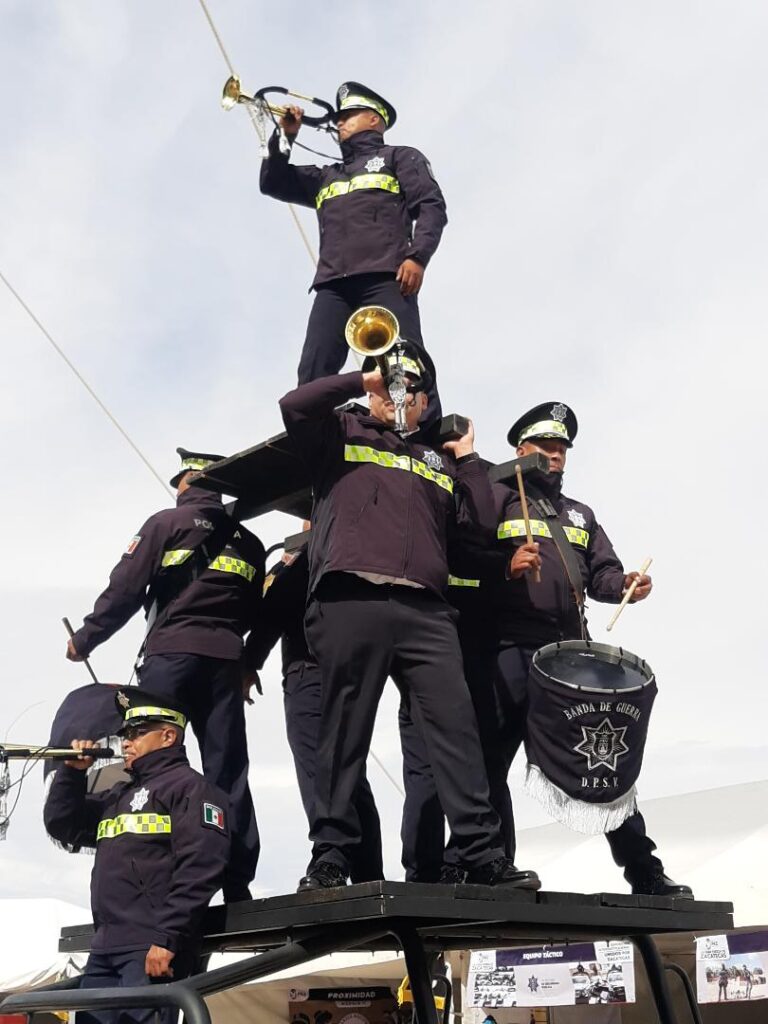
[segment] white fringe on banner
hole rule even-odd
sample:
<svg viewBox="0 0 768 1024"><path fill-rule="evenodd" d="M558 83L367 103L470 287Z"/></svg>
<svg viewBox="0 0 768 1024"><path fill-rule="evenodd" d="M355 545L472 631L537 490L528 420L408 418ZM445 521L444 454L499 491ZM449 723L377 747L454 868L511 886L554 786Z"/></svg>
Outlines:
<svg viewBox="0 0 768 1024"><path fill-rule="evenodd" d="M636 788L634 784L625 795L609 803L590 803L571 797L547 779L538 767L528 763L526 773L525 788L528 794L535 798L548 812L552 817L574 831L591 835L613 831L621 826L636 810Z"/></svg>

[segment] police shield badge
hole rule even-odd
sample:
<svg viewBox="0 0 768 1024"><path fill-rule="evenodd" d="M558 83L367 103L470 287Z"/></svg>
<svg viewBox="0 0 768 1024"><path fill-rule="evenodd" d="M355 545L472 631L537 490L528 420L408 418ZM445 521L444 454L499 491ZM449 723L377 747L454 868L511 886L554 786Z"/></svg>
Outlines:
<svg viewBox="0 0 768 1024"><path fill-rule="evenodd" d="M587 641L566 641L541 648L534 656L530 671L526 750L528 760L526 787L558 821L577 831L589 834L616 830L635 810L636 784L640 770L651 709L657 692L653 672L645 661L626 651Z"/></svg>

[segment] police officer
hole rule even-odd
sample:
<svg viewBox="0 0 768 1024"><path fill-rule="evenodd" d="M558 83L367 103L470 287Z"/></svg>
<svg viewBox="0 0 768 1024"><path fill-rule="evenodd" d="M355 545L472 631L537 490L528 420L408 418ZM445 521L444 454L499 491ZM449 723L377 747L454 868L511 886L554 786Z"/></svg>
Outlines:
<svg viewBox="0 0 768 1024"><path fill-rule="evenodd" d="M254 876L259 852L259 836L248 781L248 758L243 701L249 687L241 678L242 637L257 617L264 575L264 548L256 537L228 516L220 496L195 485L196 475L221 457L180 448L181 466L169 483L178 489L176 507L153 514L132 539L111 575L109 585L97 600L94 609L68 643L67 658L79 662L121 628L143 605L148 614L148 625L140 683L165 699L182 701L189 709L190 723L198 741L205 777L226 792L231 803L234 826L232 860L223 884L226 901L249 899L248 885Z"/></svg>
<svg viewBox="0 0 768 1024"><path fill-rule="evenodd" d="M388 674L411 699L412 711L434 769L437 788L456 841L459 856L472 882L538 888L536 874L518 870L503 853L498 817L491 808L475 718L463 675L454 615L444 599L448 539L458 535L492 536L495 520L490 484L473 447L473 430L437 451L426 444L417 424L427 404L424 391L415 391L418 368L413 369L406 402L407 433L403 436L394 429L395 410L379 370L331 376L302 385L280 400L286 431L312 471L315 496L310 547L310 600L305 621L307 640L324 678L312 831L313 859L299 889L325 888L346 884L353 849L360 844L360 823L353 801L363 775L380 697ZM370 397L370 414L337 411L335 407L367 392Z"/></svg>
<svg viewBox="0 0 768 1024"><path fill-rule="evenodd" d="M561 493L567 454L577 434L577 421L572 409L560 402L540 404L519 418L507 434L519 457L539 452L549 457L549 472L526 474L526 490L530 498L542 497L554 507L574 555L580 579L573 581L548 527L532 515L533 543L527 543L520 496L516 488L497 484L495 491L500 521L496 531L500 542L497 550L477 560L482 584L476 591L484 615L493 625L495 636L493 684L489 685L486 662L480 660L468 677L480 720L492 801L502 819L507 852L514 857L515 842L512 806L506 780L510 765L524 737L528 672L533 654L539 647L559 640L581 638L585 628L574 593L574 585L599 602L618 603L638 573L626 573L592 508ZM614 859L635 893L691 897L691 889L666 877L661 860L654 856L655 845L647 835L643 816L637 811L616 830L606 834ZM428 804L424 815L414 801L407 809L408 819L403 828L434 831ZM644 600L653 588L650 576L640 576L633 600ZM455 855L449 850L444 880L456 880ZM542 581L532 581L538 569Z"/></svg>
<svg viewBox="0 0 768 1024"><path fill-rule="evenodd" d="M286 555L267 574L265 594L259 617L247 640L244 658L247 665L255 671L261 670L272 648L281 640L284 705L287 735L293 758L302 802L308 822L312 822L317 749L319 745L322 683L319 668L307 646L304 630L304 617L309 578L307 546ZM354 801L361 828L361 838L350 859L350 878L353 883L384 878L380 821L374 798L364 770L362 780Z"/></svg>
<svg viewBox="0 0 768 1024"><path fill-rule="evenodd" d="M71 848L96 847L91 883L91 900L95 931L80 988L131 987L161 980L179 980L191 972L199 946L201 917L212 896L220 886L230 853L230 812L226 796L189 766L183 742L186 714L178 704L133 686L115 696L125 719L120 731L128 780L100 793L87 792L86 770L94 761L86 755L94 740L73 739L72 744L83 756L66 762L55 775L44 809L45 826L52 837ZM141 1024L155 1020L153 1008L120 1011L120 1024ZM116 1019L114 1012L92 1014L80 1011L77 1024L105 1024ZM166 1008L159 1011L162 1024L171 1024L176 1015Z"/></svg>
<svg viewBox="0 0 768 1024"><path fill-rule="evenodd" d="M343 330L349 315L361 306L382 305L398 318L402 336L419 347L431 374L429 421L440 418L433 365L423 350L417 299L426 267L437 248L447 219L444 199L427 160L416 148L384 144L384 133L394 125L397 112L387 100L359 82L345 82L337 91L336 116L343 161L325 166L292 165L279 149L277 133L269 140L269 156L262 162L260 185L262 193L287 202L317 208L320 234L319 261L313 284L315 296L298 370L299 384L340 371L348 356ZM280 123L288 139L294 140L301 124L302 109L290 106Z"/></svg>

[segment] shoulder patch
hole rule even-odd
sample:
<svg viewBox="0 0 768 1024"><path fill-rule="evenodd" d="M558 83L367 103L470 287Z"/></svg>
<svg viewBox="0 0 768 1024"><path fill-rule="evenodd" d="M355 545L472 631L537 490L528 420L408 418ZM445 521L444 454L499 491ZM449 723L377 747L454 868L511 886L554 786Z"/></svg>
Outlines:
<svg viewBox="0 0 768 1024"><path fill-rule="evenodd" d="M203 826L217 829L223 832L226 830L225 825L225 816L223 810L219 807L210 803L206 802L202 806L202 822Z"/></svg>
<svg viewBox="0 0 768 1024"><path fill-rule="evenodd" d="M139 545L142 539L142 535L135 535L131 540L128 545L124 553L129 556L133 554Z"/></svg>

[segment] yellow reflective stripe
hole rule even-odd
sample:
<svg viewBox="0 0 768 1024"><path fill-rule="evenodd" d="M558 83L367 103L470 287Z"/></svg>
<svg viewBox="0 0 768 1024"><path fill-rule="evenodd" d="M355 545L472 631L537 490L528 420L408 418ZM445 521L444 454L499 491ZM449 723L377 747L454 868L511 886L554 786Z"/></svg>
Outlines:
<svg viewBox="0 0 768 1024"><path fill-rule="evenodd" d="M176 566L181 564L187 560L193 553L192 549L178 549L168 551L164 553L162 561L162 567Z"/></svg>
<svg viewBox="0 0 768 1024"><path fill-rule="evenodd" d="M497 537L500 539L515 537L526 537L526 532L525 523L523 519L500 522L497 531ZM552 537L548 526L545 522L537 520L530 520L531 533L533 536L546 537Z"/></svg>
<svg viewBox="0 0 768 1024"><path fill-rule="evenodd" d="M201 471L212 465L214 460L197 458L184 458L181 463L182 469L191 470L196 470Z"/></svg>
<svg viewBox="0 0 768 1024"><path fill-rule="evenodd" d="M497 530L497 538L502 539L526 536L524 519L501 522ZM587 548L589 541L589 531L569 526L562 526L567 538L571 544ZM547 523L539 520L530 520L531 535L541 537L551 537L550 529Z"/></svg>
<svg viewBox="0 0 768 1024"><path fill-rule="evenodd" d="M543 421L530 425L523 430L519 437L518 444L522 444L525 439L534 436L542 436L548 434L553 434L566 440L570 440L564 423L557 421L552 420L548 421Z"/></svg>
<svg viewBox="0 0 768 1024"><path fill-rule="evenodd" d="M107 818L100 821L97 828L97 841L113 838L127 833L136 834L168 834L172 833L171 816L151 813L139 814L119 814L114 818Z"/></svg>
<svg viewBox="0 0 768 1024"><path fill-rule="evenodd" d="M462 578L450 575L448 577L448 585L451 586L461 587L480 588L480 579L470 579Z"/></svg>
<svg viewBox="0 0 768 1024"><path fill-rule="evenodd" d="M387 362L390 367L395 367L399 363L402 367L404 371L421 377L421 369L418 363L414 360L407 356L400 356L400 358L394 355L387 355Z"/></svg>
<svg viewBox="0 0 768 1024"><path fill-rule="evenodd" d="M333 198L363 189L380 189L396 194L400 192L400 183L393 175L369 173L357 175L348 180L341 180L332 182L320 190L316 195L316 206L318 210L327 199Z"/></svg>
<svg viewBox="0 0 768 1024"><path fill-rule="evenodd" d="M589 532L583 529L574 527L564 526L565 533L570 543L577 546L588 547L589 537Z"/></svg>
<svg viewBox="0 0 768 1024"><path fill-rule="evenodd" d="M223 555L220 555L211 562L208 567L209 569L224 572L237 574L243 577L250 583L256 574L256 568L241 559Z"/></svg>
<svg viewBox="0 0 768 1024"><path fill-rule="evenodd" d="M186 717L180 712L170 709L148 705L131 707L125 712L124 721L127 722L137 718L166 718L183 729L186 725Z"/></svg>
<svg viewBox="0 0 768 1024"><path fill-rule="evenodd" d="M416 459L412 459L411 471L418 475L435 483L452 494L453 488L453 480L445 474L437 472L429 467L424 463Z"/></svg>
<svg viewBox="0 0 768 1024"><path fill-rule="evenodd" d="M406 456L386 451L381 451L368 446L354 445L345 445L344 458L346 462L372 463L382 467L410 471L436 484L450 493L453 493L453 481L448 475L436 472L419 460Z"/></svg>
<svg viewBox="0 0 768 1024"><path fill-rule="evenodd" d="M372 109L378 113L387 126L389 126L389 116L385 107L374 99L366 96L348 94L342 101L340 105L340 110L344 110L350 107L363 107Z"/></svg>

